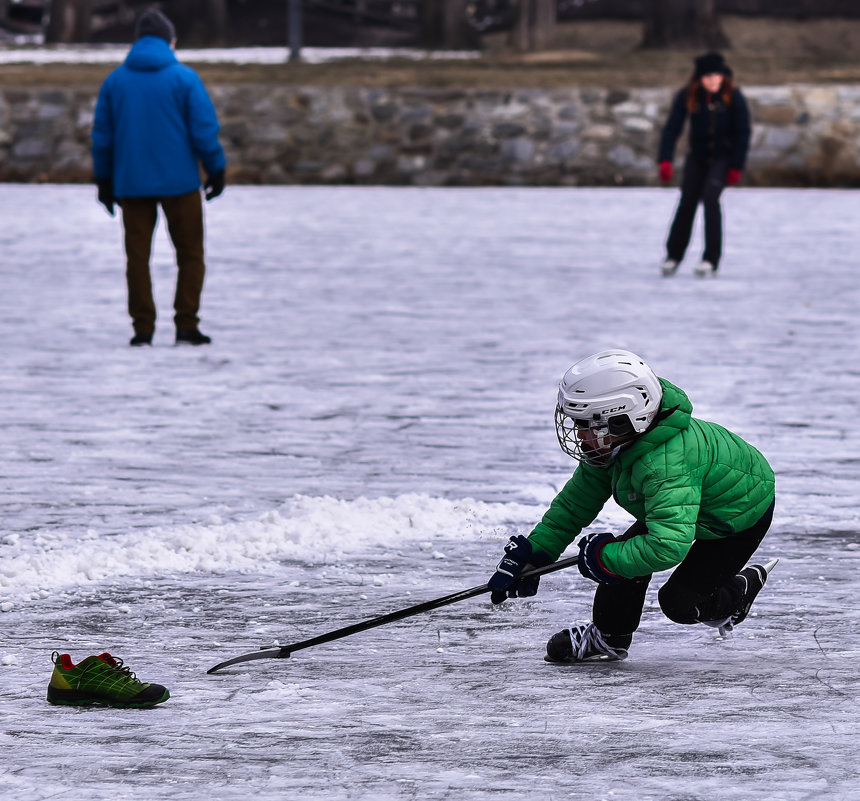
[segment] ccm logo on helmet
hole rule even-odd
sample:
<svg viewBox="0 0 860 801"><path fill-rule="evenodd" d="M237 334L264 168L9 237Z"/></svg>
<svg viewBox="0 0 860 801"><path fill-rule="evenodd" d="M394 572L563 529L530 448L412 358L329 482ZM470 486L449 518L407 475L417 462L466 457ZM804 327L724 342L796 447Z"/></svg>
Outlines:
<svg viewBox="0 0 860 801"><path fill-rule="evenodd" d="M603 414L612 414L616 412L625 410L628 406L625 404L621 406L603 410Z"/></svg>

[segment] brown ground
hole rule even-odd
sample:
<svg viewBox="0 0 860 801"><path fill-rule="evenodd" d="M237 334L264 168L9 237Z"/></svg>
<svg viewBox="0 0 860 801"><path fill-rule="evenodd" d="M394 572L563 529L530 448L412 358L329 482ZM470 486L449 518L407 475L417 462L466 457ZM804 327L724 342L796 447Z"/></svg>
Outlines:
<svg viewBox="0 0 860 801"><path fill-rule="evenodd" d="M581 86L620 88L627 86L674 86L683 83L690 71L695 51L639 51L642 23L593 21L562 25L551 50L534 54L517 55L504 51L502 33L485 38L488 49L484 57L473 61L381 62L345 61L321 65L295 64L276 66L195 66L206 83L268 83L314 85L357 84L365 86L414 85L454 88L539 88ZM860 19L803 21L724 17L723 26L733 45L725 54L740 85L775 85L793 82L860 82ZM109 70L107 65L0 66L0 85L54 87L99 85Z"/></svg>

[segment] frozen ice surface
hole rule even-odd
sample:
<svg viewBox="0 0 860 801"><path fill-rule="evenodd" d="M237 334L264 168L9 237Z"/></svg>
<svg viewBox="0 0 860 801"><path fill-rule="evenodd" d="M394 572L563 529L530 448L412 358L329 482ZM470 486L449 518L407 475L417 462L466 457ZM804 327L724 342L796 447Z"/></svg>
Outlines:
<svg viewBox="0 0 860 801"><path fill-rule="evenodd" d="M72 793L124 799L488 799L854 800L860 796L856 759L860 553L858 542L860 291L860 195L850 191L732 190L725 194L726 254L717 280L693 279L701 232L676 278L659 278L663 238L678 194L673 190L296 188L232 187L207 209L208 272L200 325L215 341L207 348L172 347L171 305L175 267L163 229L157 235L153 268L160 319L152 349L129 349L120 225L96 205L92 187L7 186L0 188L0 378L4 387L0 503L0 797L29 801ZM528 531L574 467L556 446L552 417L557 380L574 359L610 345L634 349L690 394L697 415L736 429L768 455L778 475L777 515L760 555L782 559L749 618L725 641L708 628L674 626L656 605L657 575L628 661L614 665L560 668L541 661L545 639L563 626L589 618L592 587L570 570L544 578L538 597L493 609L484 596L277 660L258 661L206 676L212 664L261 646L282 645L485 582L509 534ZM151 712L54 708L44 701L52 649L83 657L106 649L124 658L143 679L165 683L173 697ZM596 525L618 530L629 522L621 510L609 507Z"/></svg>

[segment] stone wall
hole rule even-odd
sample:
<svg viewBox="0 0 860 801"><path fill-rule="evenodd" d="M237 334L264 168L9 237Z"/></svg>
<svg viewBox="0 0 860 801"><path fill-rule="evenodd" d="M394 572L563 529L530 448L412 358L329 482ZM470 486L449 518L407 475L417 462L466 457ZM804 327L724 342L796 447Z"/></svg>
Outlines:
<svg viewBox="0 0 860 801"><path fill-rule="evenodd" d="M656 144L674 90L444 90L417 88L367 89L358 87L244 86L220 85L209 87L222 125L221 139L228 156L230 182L236 183L349 183L407 185L646 185L656 183ZM745 87L754 122L753 140L745 177L746 185L860 186L860 85ZM85 181L91 178L89 140L96 90L7 90L0 91L0 181Z"/></svg>

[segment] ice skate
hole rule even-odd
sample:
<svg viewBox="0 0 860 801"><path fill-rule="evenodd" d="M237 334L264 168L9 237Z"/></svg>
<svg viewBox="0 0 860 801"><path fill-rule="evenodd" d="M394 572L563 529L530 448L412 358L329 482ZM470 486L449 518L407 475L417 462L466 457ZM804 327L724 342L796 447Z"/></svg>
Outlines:
<svg viewBox="0 0 860 801"><path fill-rule="evenodd" d="M599 629L592 622L571 627L553 635L547 643L545 661L556 663L567 663L609 661L619 661L628 657L628 651L623 648L614 648L608 645Z"/></svg>
<svg viewBox="0 0 860 801"><path fill-rule="evenodd" d="M717 269L716 265L703 259L695 268L694 273L696 277L700 278L715 277L717 273Z"/></svg>
<svg viewBox="0 0 860 801"><path fill-rule="evenodd" d="M670 277L675 274L679 266L679 261L667 257L662 263L661 266L662 277Z"/></svg>
<svg viewBox="0 0 860 801"><path fill-rule="evenodd" d="M725 636L746 618L756 597L766 583L769 574L779 561L777 558L764 565L753 564L742 570L734 579L741 591L741 599L738 609L722 621L703 621L706 625L717 628L721 636Z"/></svg>

